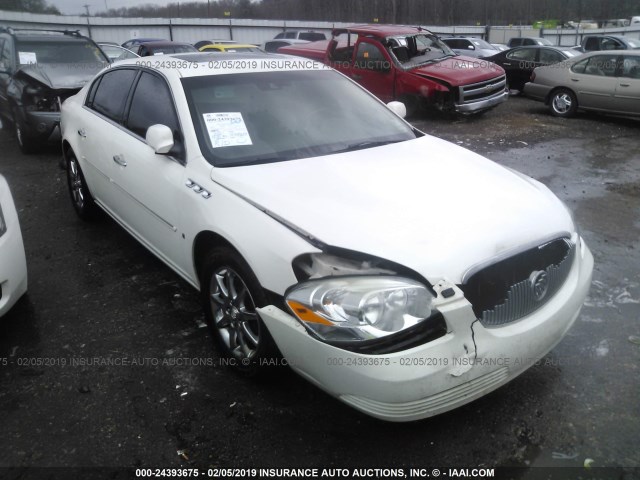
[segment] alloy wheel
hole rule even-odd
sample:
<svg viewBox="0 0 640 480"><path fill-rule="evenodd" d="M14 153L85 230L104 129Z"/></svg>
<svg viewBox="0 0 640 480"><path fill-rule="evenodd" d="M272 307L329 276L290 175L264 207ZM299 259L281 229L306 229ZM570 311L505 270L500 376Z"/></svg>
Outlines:
<svg viewBox="0 0 640 480"><path fill-rule="evenodd" d="M241 277L232 269L226 266L221 266L213 272L209 290L210 305L212 309L214 324L219 333L222 340L230 353L237 359L250 359L255 356L260 342L260 328L258 315L255 309L255 304L247 286Z"/></svg>

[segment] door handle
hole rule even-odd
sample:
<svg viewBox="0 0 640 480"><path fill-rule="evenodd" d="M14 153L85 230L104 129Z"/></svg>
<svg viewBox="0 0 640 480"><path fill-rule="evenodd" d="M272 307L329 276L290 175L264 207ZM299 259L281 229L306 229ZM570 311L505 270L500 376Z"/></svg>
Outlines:
<svg viewBox="0 0 640 480"><path fill-rule="evenodd" d="M509 66L513 65L511 63L505 62L504 61L503 65Z"/></svg>
<svg viewBox="0 0 640 480"><path fill-rule="evenodd" d="M79 133L77 134L83 138L86 138L86 132L84 128L80 128L82 129L78 129L77 133Z"/></svg>
<svg viewBox="0 0 640 480"><path fill-rule="evenodd" d="M127 162L124 160L124 156L119 154L113 156L113 161L119 165L123 167L125 167L127 166Z"/></svg>
<svg viewBox="0 0 640 480"><path fill-rule="evenodd" d="M579 79L573 78L571 78L571 81L575 82L579 82Z"/></svg>
<svg viewBox="0 0 640 480"><path fill-rule="evenodd" d="M362 79L362 76L357 74L352 74L351 76L354 80L358 80Z"/></svg>
<svg viewBox="0 0 640 480"><path fill-rule="evenodd" d="M620 86L623 87L628 87L631 85L627 83L620 83Z"/></svg>

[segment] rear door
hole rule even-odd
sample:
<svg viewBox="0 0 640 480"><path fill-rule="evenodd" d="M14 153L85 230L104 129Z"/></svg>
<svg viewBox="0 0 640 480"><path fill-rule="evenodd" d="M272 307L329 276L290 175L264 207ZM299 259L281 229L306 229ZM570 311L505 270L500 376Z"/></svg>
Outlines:
<svg viewBox="0 0 640 480"><path fill-rule="evenodd" d="M529 81L531 73L536 66L538 50L536 47L518 47L506 53L505 60L502 65L505 70L510 87L521 91L525 83Z"/></svg>
<svg viewBox="0 0 640 480"><path fill-rule="evenodd" d="M614 54L602 54L590 57L587 62L580 62L574 65L571 71L570 78L571 85L576 93L578 98L578 105L585 108L611 110L614 105L614 97L618 82L617 73L618 63L621 56Z"/></svg>
<svg viewBox="0 0 640 480"><path fill-rule="evenodd" d="M615 108L617 111L626 112L634 114L640 114L640 56L634 55L623 55L621 69L616 88L615 97Z"/></svg>
<svg viewBox="0 0 640 480"><path fill-rule="evenodd" d="M71 135L77 135L76 152L91 191L96 199L108 208L119 201L119 195L112 182L112 160L108 154L111 144L121 130L125 108L132 86L138 74L138 70L131 68L119 68L108 71L96 79L89 90L81 116Z"/></svg>

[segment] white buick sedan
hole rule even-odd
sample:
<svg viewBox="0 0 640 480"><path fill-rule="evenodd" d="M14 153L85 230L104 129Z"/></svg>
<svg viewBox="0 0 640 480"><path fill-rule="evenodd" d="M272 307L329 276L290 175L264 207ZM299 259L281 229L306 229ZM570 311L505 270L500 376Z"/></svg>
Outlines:
<svg viewBox="0 0 640 480"><path fill-rule="evenodd" d="M7 313L27 290L27 270L24 246L16 208L6 179L0 174L0 317Z"/></svg>
<svg viewBox="0 0 640 480"><path fill-rule="evenodd" d="M77 214L85 220L101 208L201 293L208 323L222 352L241 372L252 374L273 363L287 363L305 378L346 403L370 415L387 420L406 421L428 417L468 403L513 379L554 347L575 321L590 285L594 260L565 205L540 183L464 149L416 130L401 118L401 105L386 106L343 75L310 61L281 56L183 54L145 62L129 61L105 70L62 106L62 132L70 195Z"/></svg>

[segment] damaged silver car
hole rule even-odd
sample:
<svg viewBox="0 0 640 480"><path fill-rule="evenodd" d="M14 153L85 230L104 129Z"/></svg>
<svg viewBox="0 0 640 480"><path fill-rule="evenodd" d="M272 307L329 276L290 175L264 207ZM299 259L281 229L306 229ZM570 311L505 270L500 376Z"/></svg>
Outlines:
<svg viewBox="0 0 640 480"><path fill-rule="evenodd" d="M16 139L23 153L31 153L59 135L60 106L65 99L75 94L99 71L109 64L109 59L92 40L81 35L78 31L18 29L0 27L0 115L13 126Z"/></svg>

